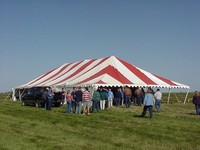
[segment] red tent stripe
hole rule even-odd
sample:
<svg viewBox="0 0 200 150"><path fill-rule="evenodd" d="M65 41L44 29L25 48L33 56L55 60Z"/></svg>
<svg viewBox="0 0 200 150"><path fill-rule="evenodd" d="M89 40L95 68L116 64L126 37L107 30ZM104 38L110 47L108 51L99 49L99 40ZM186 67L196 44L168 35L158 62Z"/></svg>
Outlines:
<svg viewBox="0 0 200 150"><path fill-rule="evenodd" d="M80 61L80 62L73 64L73 65L66 73L70 71L80 64L81 63L84 61ZM54 80L53 78L51 81ZM48 82L50 82L49 80ZM39 84L38 83L38 85L39 85Z"/></svg>
<svg viewBox="0 0 200 150"><path fill-rule="evenodd" d="M81 84L87 82L100 76L104 74L107 74L111 76L120 82L126 84L134 84L129 80L122 74L116 69L112 66L108 65L110 66L108 66L105 68L101 70L92 76L76 84Z"/></svg>
<svg viewBox="0 0 200 150"><path fill-rule="evenodd" d="M28 84L29 85L30 85L38 81L46 76L52 72L58 68L56 68L46 73L37 79Z"/></svg>
<svg viewBox="0 0 200 150"><path fill-rule="evenodd" d="M118 58L117 59L126 67L134 74L144 82L147 84L157 84L153 81L138 69L134 66Z"/></svg>
<svg viewBox="0 0 200 150"><path fill-rule="evenodd" d="M61 74L57 77L48 81L49 82L53 81L58 79L70 71L75 67L81 63L80 61L79 63L74 66L74 63L73 66L71 66L68 70Z"/></svg>
<svg viewBox="0 0 200 150"><path fill-rule="evenodd" d="M39 85L51 79L56 76L62 72L63 72L63 70L67 68L70 64L67 64L63 67L57 72L48 78L43 81L39 83L36 84Z"/></svg>
<svg viewBox="0 0 200 150"><path fill-rule="evenodd" d="M166 83L172 86L178 86L170 80L159 76L154 74L153 75L155 76Z"/></svg>
<svg viewBox="0 0 200 150"><path fill-rule="evenodd" d="M97 84L107 84L101 80L97 82L95 83Z"/></svg>
<svg viewBox="0 0 200 150"><path fill-rule="evenodd" d="M80 68L75 72L69 76L60 81L54 84L59 84L60 83L68 80L75 75L83 70L97 59L93 59L91 60ZM100 61L100 62L90 69L88 71L92 69L93 68L94 68L98 65L100 64L108 58L105 58ZM85 73L84 71L83 74ZM80 74L80 76L81 76L81 75Z"/></svg>

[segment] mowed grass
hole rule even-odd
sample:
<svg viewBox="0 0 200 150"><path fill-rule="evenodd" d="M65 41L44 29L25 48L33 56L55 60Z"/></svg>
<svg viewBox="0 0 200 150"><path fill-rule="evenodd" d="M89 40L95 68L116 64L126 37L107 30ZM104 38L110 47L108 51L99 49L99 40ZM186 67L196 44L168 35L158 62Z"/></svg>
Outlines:
<svg viewBox="0 0 200 150"><path fill-rule="evenodd" d="M191 101L192 93L189 96L186 104L183 104L185 93L171 94L170 104L166 104L167 100L167 95L165 94L163 98L162 111L158 113L154 110L152 121L149 118L149 113L146 114L146 118L137 117L141 114L143 107L135 106L132 105L128 110L124 107L116 107L88 115L66 114L64 113L65 109L65 105L58 108L53 107L51 111L47 111L31 106L21 106L21 102L18 101L14 102L9 100L5 100L5 95L1 94L0 99L0 149L5 150L27 150L25 149L34 150L63 150L70 149L80 150L85 149L89 150L98 149L104 150L105 149L147 149L154 149L173 150L175 149L196 150L200 149L200 116L193 115L195 114L194 106Z"/></svg>

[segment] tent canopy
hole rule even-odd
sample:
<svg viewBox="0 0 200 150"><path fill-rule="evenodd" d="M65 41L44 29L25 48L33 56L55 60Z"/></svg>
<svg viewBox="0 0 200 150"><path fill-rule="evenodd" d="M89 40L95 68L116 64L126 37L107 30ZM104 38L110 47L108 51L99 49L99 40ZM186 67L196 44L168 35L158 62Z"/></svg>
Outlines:
<svg viewBox="0 0 200 150"><path fill-rule="evenodd" d="M26 88L40 86L65 86L67 83L67 86L89 86L87 85L94 86L124 86L126 85L132 87L137 87L135 86L144 87L148 87L171 88L182 88L187 89L191 88L187 85L182 84L157 75L151 73L141 69L118 58L114 56L96 59L85 60L72 63L67 63L46 73L31 81L25 84L16 87L16 89L20 88Z"/></svg>

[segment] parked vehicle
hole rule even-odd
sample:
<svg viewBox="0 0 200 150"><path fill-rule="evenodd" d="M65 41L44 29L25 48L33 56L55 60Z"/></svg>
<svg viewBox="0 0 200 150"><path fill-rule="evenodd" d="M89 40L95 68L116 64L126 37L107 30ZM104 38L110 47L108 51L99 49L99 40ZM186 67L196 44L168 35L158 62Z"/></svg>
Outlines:
<svg viewBox="0 0 200 150"><path fill-rule="evenodd" d="M65 94L65 92L63 91L58 91L60 92L55 92L54 95L54 99L55 103L54 101L55 104L57 101L57 105L59 105L59 106L64 104Z"/></svg>
<svg viewBox="0 0 200 150"><path fill-rule="evenodd" d="M33 87L31 88L25 89L25 91L23 92L21 100L22 100L22 106L31 105L35 106L36 107L44 107L46 98L45 92L46 94L46 87ZM62 96L61 97L62 93L57 92L56 94L55 92L54 98L52 102L52 106L60 107L58 106L62 105L62 98L61 100Z"/></svg>

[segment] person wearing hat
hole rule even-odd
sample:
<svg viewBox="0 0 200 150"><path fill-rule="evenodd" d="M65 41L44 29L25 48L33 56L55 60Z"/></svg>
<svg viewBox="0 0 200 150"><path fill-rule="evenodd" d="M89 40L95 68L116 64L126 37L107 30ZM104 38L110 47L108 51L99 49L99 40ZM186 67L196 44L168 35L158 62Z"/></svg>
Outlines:
<svg viewBox="0 0 200 150"><path fill-rule="evenodd" d="M143 104L144 104L143 111L141 116L142 118L145 117L147 109L149 109L150 119L152 118L153 114L153 101L154 99L153 90L150 88L149 87L145 96Z"/></svg>

